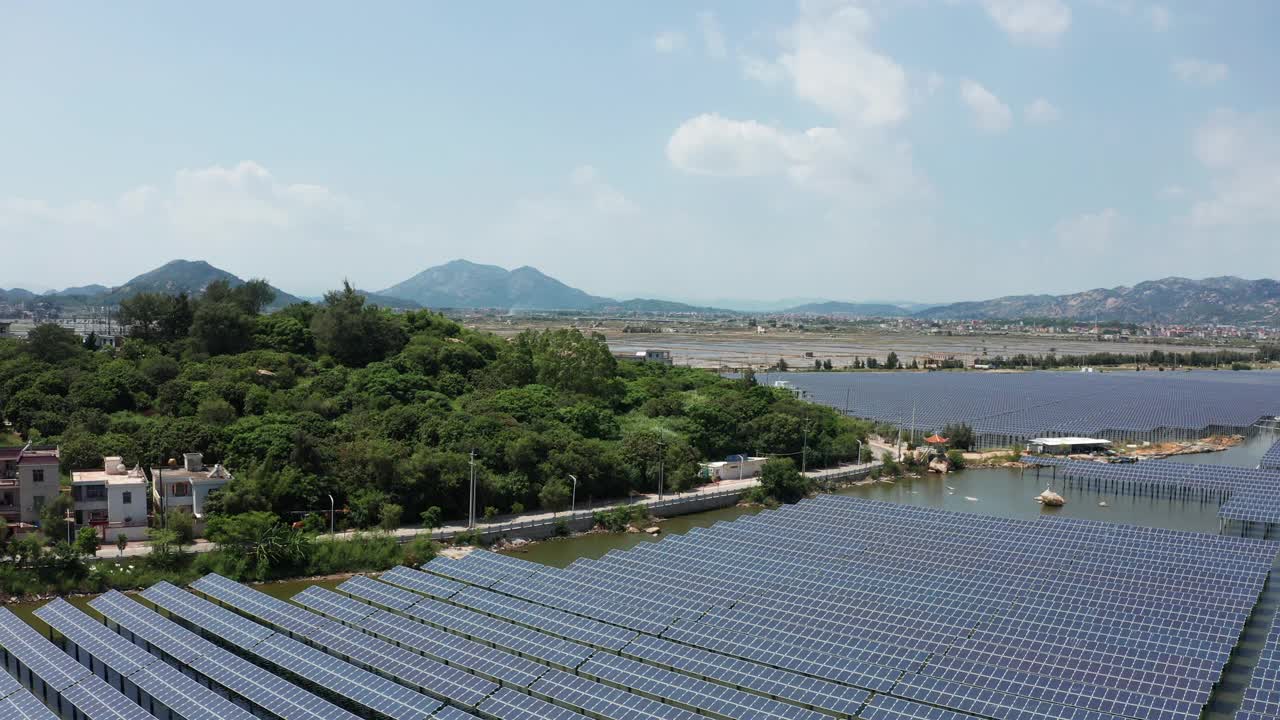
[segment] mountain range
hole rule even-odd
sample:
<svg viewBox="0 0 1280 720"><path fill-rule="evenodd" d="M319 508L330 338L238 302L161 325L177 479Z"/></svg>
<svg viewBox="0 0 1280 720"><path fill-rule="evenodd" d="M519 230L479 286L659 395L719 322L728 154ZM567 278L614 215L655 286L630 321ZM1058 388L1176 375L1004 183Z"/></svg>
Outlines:
<svg viewBox="0 0 1280 720"><path fill-rule="evenodd" d="M926 309L919 316L934 319L1065 319L1085 321L1186 324L1251 324L1280 325L1280 282L1268 279L1247 280L1236 277L1216 277L1197 280L1178 277L1168 278L1107 289L1097 289L1066 295L1031 295L1011 296L977 302L962 302Z"/></svg>
<svg viewBox="0 0 1280 720"><path fill-rule="evenodd" d="M899 317L944 320L1017 320L1036 319L1179 324L1260 324L1280 327L1280 281L1219 277L1198 280L1173 277L1126 286L1062 295L1024 295L932 306L907 303L811 301L774 311L783 314L850 318ZM444 309L545 310L648 314L733 314L739 311L694 305L670 300L643 298L620 300L592 295L527 266L512 270L460 260L429 268L380 292L363 292L370 304L403 309L427 308ZM244 282L240 277L202 261L174 260L117 286L89 285L38 294L22 289L0 290L0 303L52 302L58 304L112 305L139 292L200 294L212 281L224 280L234 286ZM298 297L278 289L274 308L301 301Z"/></svg>

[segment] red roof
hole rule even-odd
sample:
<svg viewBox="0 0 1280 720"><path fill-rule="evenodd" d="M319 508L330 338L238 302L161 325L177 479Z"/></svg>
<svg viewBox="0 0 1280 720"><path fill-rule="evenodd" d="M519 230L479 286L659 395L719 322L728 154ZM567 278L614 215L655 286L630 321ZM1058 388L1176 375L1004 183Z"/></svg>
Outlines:
<svg viewBox="0 0 1280 720"><path fill-rule="evenodd" d="M935 433L929 437L925 438L925 443L936 444L945 444L949 440Z"/></svg>

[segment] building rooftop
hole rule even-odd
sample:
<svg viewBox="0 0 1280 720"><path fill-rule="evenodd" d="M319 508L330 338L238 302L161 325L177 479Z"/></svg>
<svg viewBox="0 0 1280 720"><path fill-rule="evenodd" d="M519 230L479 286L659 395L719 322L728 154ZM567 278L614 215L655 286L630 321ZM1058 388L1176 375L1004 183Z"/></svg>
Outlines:
<svg viewBox="0 0 1280 720"><path fill-rule="evenodd" d="M72 472L72 484L90 484L103 483L122 486L131 485L143 485L147 482L139 466L125 474L97 470L79 471Z"/></svg>
<svg viewBox="0 0 1280 720"><path fill-rule="evenodd" d="M1032 444L1036 444L1048 446L1092 445L1109 445L1113 443L1110 440L1104 439L1081 437L1048 437L1044 438L1034 438L1029 441Z"/></svg>
<svg viewBox="0 0 1280 720"><path fill-rule="evenodd" d="M59 448L47 446L39 447L12 446L10 447L0 447L0 460L16 460L21 463L26 462L39 464L44 463L56 463L59 459Z"/></svg>

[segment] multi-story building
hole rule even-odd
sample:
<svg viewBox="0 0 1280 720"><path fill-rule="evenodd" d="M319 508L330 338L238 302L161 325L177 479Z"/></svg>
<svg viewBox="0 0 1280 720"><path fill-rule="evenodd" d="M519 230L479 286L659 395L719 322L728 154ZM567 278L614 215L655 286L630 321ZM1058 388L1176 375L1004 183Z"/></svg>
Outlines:
<svg viewBox="0 0 1280 720"><path fill-rule="evenodd" d="M209 468L204 465L202 453L185 453L182 467L152 468L152 495L157 514L173 509L190 513L194 516L196 531L201 533L206 515L205 504L210 494L226 485L233 477L220 463Z"/></svg>
<svg viewBox="0 0 1280 720"><path fill-rule="evenodd" d="M140 466L128 471L120 457L105 457L102 470L72 472L71 490L76 525L93 527L99 531L104 542L111 543L121 534L132 540L145 539L148 525L147 481Z"/></svg>
<svg viewBox="0 0 1280 720"><path fill-rule="evenodd" d="M34 447L29 444L24 447L0 447L0 514L12 528L36 525L39 521L41 510L61 493L59 466L59 450L54 447Z"/></svg>

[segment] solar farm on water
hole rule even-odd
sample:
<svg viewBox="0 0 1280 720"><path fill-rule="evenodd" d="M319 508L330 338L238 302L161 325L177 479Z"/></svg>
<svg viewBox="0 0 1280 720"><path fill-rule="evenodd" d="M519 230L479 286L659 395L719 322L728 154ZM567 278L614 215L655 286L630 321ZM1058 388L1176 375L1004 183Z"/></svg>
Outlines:
<svg viewBox="0 0 1280 720"><path fill-rule="evenodd" d="M922 373L786 373L786 382L806 392L806 398L834 407L849 415L887 423L928 433L953 423L966 423L973 428L980 448L1007 447L1037 437L1085 436L1107 438L1118 442L1195 440L1214 434L1243 434L1261 422L1274 426L1280 411L1280 371L1235 372L1225 371L1136 372L1115 371L1103 373L1063 372L1000 373L946 372Z"/></svg>
<svg viewBox="0 0 1280 720"><path fill-rule="evenodd" d="M484 551L346 581L335 592L311 586L288 602L212 574L183 589L162 582L132 598L114 591L91 601L100 621L57 599L36 612L53 629L48 640L7 611L0 611L0 654L13 677L0 673L0 718L186 718L276 717L291 720L474 718L505 720L782 719L862 718L866 720L1195 720L1209 703L1265 584L1280 545L1268 541L1052 517L1016 520L834 496L820 497L557 569ZM1280 639L1272 632L1237 719L1280 718Z"/></svg>

